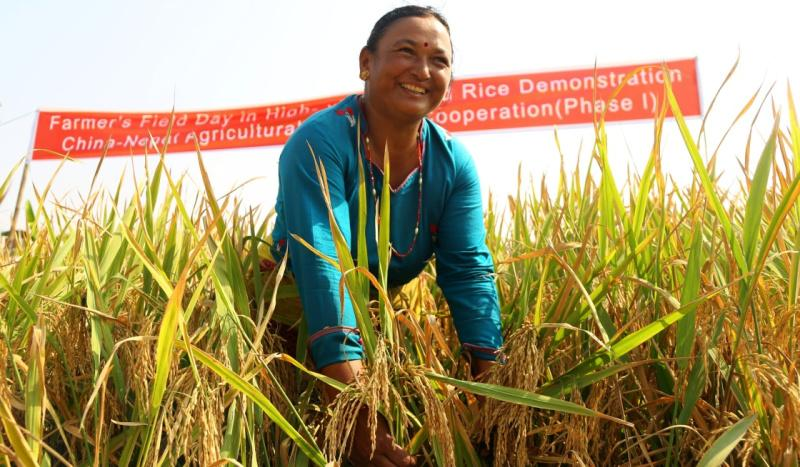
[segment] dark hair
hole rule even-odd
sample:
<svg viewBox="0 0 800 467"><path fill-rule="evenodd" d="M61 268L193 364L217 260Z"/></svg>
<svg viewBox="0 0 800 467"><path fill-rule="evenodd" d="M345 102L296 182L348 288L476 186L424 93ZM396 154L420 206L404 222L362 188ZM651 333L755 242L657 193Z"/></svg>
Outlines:
<svg viewBox="0 0 800 467"><path fill-rule="evenodd" d="M396 8L383 15L375 24L370 34L365 47L369 51L374 53L377 48L377 44L384 35L389 26L400 19L408 17L432 17L439 21L445 28L449 36L450 32L449 24L442 14L432 7L428 6L409 5Z"/></svg>

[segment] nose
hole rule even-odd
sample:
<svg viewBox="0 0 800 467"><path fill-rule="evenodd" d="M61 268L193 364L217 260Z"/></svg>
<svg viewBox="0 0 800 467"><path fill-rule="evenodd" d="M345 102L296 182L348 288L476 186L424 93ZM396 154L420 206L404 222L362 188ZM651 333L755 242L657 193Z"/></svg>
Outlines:
<svg viewBox="0 0 800 467"><path fill-rule="evenodd" d="M428 58L423 56L417 60L417 65L414 71L415 77L421 81L425 81L431 77L430 68L428 61Z"/></svg>

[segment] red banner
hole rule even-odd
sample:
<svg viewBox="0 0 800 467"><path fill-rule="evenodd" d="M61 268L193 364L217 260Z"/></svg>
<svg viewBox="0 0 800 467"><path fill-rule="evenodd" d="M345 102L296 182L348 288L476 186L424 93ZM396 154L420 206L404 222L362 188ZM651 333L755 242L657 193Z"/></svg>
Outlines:
<svg viewBox="0 0 800 467"><path fill-rule="evenodd" d="M590 123L603 112L607 121L651 119L662 99L666 72L684 115L692 116L701 114L695 59L666 62L667 71L659 64L651 64L462 79L454 81L450 94L438 109L431 113L430 118L451 132ZM60 159L64 153L74 158L100 156L106 147L108 156L155 153L154 143L160 147L167 143L170 152L194 151L196 142L202 150L241 148L283 144L291 134L308 116L341 100L344 95L314 100L266 106L208 111L143 113L54 111L40 111L34 139L34 159Z"/></svg>

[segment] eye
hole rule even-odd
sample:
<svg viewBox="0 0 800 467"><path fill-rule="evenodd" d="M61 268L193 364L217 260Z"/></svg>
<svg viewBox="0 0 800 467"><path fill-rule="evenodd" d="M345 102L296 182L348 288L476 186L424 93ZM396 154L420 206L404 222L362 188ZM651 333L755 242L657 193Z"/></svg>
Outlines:
<svg viewBox="0 0 800 467"><path fill-rule="evenodd" d="M440 57L435 57L434 59L440 66L447 67L450 65L449 59L439 56Z"/></svg>
<svg viewBox="0 0 800 467"><path fill-rule="evenodd" d="M399 52L409 55L413 55L414 54L414 50L410 47L406 46L398 49Z"/></svg>

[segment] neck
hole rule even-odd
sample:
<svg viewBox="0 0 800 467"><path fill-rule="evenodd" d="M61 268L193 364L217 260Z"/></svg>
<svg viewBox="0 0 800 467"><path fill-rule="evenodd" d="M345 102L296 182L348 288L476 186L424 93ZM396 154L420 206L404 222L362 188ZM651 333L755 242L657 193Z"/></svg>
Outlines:
<svg viewBox="0 0 800 467"><path fill-rule="evenodd" d="M393 165L412 159L416 162L417 156L417 139L421 121L412 121L399 123L386 117L374 109L368 99L364 99L364 107L365 117L368 123L368 132L373 150L381 162L383 158L383 152L388 143L389 156Z"/></svg>

